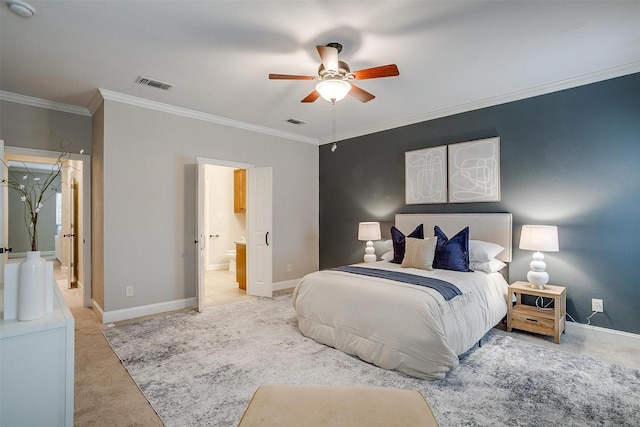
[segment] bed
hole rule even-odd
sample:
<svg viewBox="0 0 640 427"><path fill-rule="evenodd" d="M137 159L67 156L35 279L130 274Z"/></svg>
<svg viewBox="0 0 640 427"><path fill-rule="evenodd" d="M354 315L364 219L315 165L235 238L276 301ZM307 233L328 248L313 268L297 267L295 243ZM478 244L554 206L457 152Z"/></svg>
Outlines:
<svg viewBox="0 0 640 427"><path fill-rule="evenodd" d="M303 335L385 369L397 370L414 377L429 379L441 379L458 365L458 356L470 349L493 327L503 319L507 312L506 299L508 285L501 271L454 271L442 268L427 269L383 260L310 273L300 280L293 293L293 304L296 311L298 326ZM498 254L491 254L492 262L503 265L511 261L512 219L510 214L405 214L396 216L395 228L407 237L407 259L414 251L415 245L426 246L424 240L431 237L435 226L452 241L460 235L459 231L469 227L463 238L476 244L498 245L503 250ZM452 285L457 293L453 296L438 290L438 280ZM424 238L409 238L422 225ZM396 273L404 279L409 278L411 283L396 280ZM428 281L428 285L417 285L424 280Z"/></svg>

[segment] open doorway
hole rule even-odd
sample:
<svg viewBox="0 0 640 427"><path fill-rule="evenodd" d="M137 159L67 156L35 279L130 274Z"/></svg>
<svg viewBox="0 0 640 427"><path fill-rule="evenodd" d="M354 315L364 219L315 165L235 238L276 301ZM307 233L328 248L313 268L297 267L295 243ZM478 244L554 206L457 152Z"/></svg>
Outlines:
<svg viewBox="0 0 640 427"><path fill-rule="evenodd" d="M234 302L247 298L246 285L246 214L246 169L242 168L212 164L206 164L204 168L204 199L203 214L205 246L204 261L204 290L205 306L220 305Z"/></svg>
<svg viewBox="0 0 640 427"><path fill-rule="evenodd" d="M212 241L221 237L220 233L213 229L211 224L206 228L205 215L217 216L217 211L210 209L205 214L205 207L213 204L215 200L210 204L205 201L205 194L209 197L210 192L205 190L217 185L210 180L208 184L205 182L206 170L209 166L220 166L234 169L234 171L246 169L244 191L246 195L246 220L245 225L246 242L242 241L242 234L234 236L228 236L227 242L234 242L230 249L228 243L225 251L235 249L246 249L246 256L236 253L235 268L240 270L243 257L246 261L246 295L269 297L272 296L272 197L272 171L270 167L263 167L257 168L249 164L202 158L197 158L196 189L197 199L196 216L196 242L198 250L197 261L197 289L198 311L204 311L206 304L206 275L210 250L213 246ZM239 286L239 277L236 271L236 282Z"/></svg>
<svg viewBox="0 0 640 427"><path fill-rule="evenodd" d="M57 275L67 287L76 286L82 289L83 306L91 307L90 224L90 171L89 156L72 153L62 166L60 182L55 184L56 194L47 201L49 214L44 222L44 227L38 226L40 255L52 261L59 270ZM6 146L4 150L4 161L19 174L21 168L28 167L31 172L47 174L60 156L60 152L55 152ZM12 195L8 191L2 214L4 218L4 241L13 249L9 257L22 257L27 250L22 243L25 240L18 235L24 226L10 225L12 221L23 221L23 215L13 208L19 203L11 199Z"/></svg>

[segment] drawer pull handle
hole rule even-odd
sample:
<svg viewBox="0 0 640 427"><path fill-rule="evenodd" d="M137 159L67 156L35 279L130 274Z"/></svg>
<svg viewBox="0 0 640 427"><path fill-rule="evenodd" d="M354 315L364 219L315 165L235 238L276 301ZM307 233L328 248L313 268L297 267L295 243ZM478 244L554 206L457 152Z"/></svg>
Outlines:
<svg viewBox="0 0 640 427"><path fill-rule="evenodd" d="M525 320L532 322L536 322L537 324L538 320L529 318L528 318Z"/></svg>

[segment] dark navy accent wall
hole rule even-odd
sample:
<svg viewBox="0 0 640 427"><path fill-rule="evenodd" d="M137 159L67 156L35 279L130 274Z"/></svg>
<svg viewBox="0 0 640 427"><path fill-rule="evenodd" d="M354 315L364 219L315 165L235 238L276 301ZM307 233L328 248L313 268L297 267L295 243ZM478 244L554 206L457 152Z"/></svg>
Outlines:
<svg viewBox="0 0 640 427"><path fill-rule="evenodd" d="M640 74L634 74L580 87L433 120L338 142L338 149L332 154L329 143L320 147L320 267L324 268L363 261L364 243L357 240L357 226L359 221L381 221L383 240L390 237L389 229L398 213L511 212L514 220L514 257L509 269L510 282L525 279L532 253L518 249L521 225L526 224L558 225L560 252L544 254L551 284L567 286L567 311L577 322L584 323L591 312L591 298L604 299L604 312L592 317L592 325L640 334L640 142ZM488 203L404 205L404 155L406 151L491 137L501 138L501 202ZM378 257L384 250L380 241L375 243Z"/></svg>

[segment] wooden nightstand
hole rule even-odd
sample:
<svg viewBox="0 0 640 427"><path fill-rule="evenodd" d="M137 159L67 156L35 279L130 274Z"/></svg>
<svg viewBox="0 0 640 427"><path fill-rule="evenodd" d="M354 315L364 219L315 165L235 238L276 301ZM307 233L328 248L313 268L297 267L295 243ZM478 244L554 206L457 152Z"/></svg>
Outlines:
<svg viewBox="0 0 640 427"><path fill-rule="evenodd" d="M553 336L556 344L560 344L560 334L564 332L566 319L566 288L561 286L549 285L545 285L545 289L540 289L532 288L528 282L518 281L509 286L508 290L507 299L508 310L507 317L507 331L511 331L513 328L549 336ZM521 304L521 295L528 295L553 299L553 308L549 309L543 309L533 306ZM514 306L511 295L515 295L516 302Z"/></svg>

